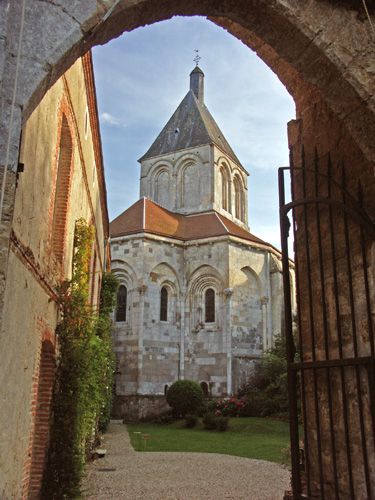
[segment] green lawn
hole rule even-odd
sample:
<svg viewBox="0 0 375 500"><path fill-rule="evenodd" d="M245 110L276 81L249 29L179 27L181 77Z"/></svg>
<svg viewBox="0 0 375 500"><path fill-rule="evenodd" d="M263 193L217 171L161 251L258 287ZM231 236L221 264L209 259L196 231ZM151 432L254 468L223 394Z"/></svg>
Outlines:
<svg viewBox="0 0 375 500"><path fill-rule="evenodd" d="M190 429L184 428L184 421L179 421L166 425L143 423L127 424L133 447L138 451L164 451L220 453L225 454L266 460L279 463L289 463L287 450L289 446L289 424L282 421L265 418L248 418L231 418L227 432L209 431L203 429L200 422L196 428ZM140 435L133 432L138 432L151 435L146 444Z"/></svg>

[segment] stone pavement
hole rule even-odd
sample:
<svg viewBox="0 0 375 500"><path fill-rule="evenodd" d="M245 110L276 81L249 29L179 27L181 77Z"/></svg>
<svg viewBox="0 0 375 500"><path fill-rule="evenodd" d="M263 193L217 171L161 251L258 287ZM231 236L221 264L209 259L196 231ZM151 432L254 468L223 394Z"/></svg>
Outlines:
<svg viewBox="0 0 375 500"><path fill-rule="evenodd" d="M135 499L156 500L211 500L229 499L264 500L282 500L284 490L289 488L290 474L287 469L277 464L265 461L218 454L202 453L156 452L135 452L131 445L128 433L125 425L111 423L102 447L107 449L107 456L88 465L85 479L83 484L84 492L83 498L93 500L131 500Z"/></svg>

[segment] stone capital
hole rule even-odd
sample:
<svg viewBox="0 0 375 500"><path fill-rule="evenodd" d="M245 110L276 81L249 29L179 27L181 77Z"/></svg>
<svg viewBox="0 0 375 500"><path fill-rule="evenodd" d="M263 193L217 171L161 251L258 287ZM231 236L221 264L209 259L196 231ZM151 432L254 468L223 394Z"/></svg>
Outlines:
<svg viewBox="0 0 375 500"><path fill-rule="evenodd" d="M262 298L261 296L260 302L262 306L265 305L267 305L269 301L269 298L265 296L263 296Z"/></svg>
<svg viewBox="0 0 375 500"><path fill-rule="evenodd" d="M233 293L233 289L231 288L226 288L225 290L224 288L224 293L227 298L230 298L231 297Z"/></svg>

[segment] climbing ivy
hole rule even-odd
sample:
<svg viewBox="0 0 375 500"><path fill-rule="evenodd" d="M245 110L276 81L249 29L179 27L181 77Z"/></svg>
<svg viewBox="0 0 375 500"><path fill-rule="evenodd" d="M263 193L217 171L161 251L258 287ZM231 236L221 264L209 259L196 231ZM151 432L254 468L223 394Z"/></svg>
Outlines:
<svg viewBox="0 0 375 500"><path fill-rule="evenodd" d="M42 498L50 500L69 498L76 498L80 496L80 483L86 460L94 444L99 430L104 429L109 419L113 381L114 365L111 341L110 323L110 313L114 304L117 282L109 272L103 275L99 313L93 311L89 303L90 261L92 244L94 236L93 228L89 226L81 219L76 222L71 280L63 282L59 288L59 300L62 318L56 330L59 342L59 356L53 397L52 410L53 417L48 458L42 489Z"/></svg>

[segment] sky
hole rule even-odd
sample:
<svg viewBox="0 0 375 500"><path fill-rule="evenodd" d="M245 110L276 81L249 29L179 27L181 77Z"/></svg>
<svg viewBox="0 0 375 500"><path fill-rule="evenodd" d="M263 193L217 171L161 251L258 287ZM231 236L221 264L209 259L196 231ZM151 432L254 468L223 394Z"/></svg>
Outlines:
<svg viewBox="0 0 375 500"><path fill-rule="evenodd" d="M288 165L287 122L295 117L295 108L293 100L277 77L253 51L223 29L202 17L175 17L170 20L161 22L127 33L103 46L93 48L94 67L108 198L110 221L139 199L139 184L140 166L137 160L146 152L175 110L189 89L189 74L195 66L193 59L197 48L201 57L199 64L205 75L205 103L242 164L250 175L248 179L249 220L250 232L280 248L278 206L277 167Z"/></svg>

